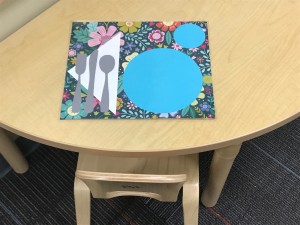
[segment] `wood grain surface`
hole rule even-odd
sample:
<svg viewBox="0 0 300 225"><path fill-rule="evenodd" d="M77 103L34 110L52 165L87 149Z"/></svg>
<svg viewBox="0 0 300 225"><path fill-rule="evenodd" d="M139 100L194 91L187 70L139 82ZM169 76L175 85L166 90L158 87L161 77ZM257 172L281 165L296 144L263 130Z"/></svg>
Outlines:
<svg viewBox="0 0 300 225"><path fill-rule="evenodd" d="M93 0L85 1L61 0L9 37L0 43L0 126L25 137L53 146L74 151L90 152L114 156L154 156L187 154L209 150L239 143L272 130L299 116L300 106L300 0L253 0L249 1L235 0L189 0L144 1L134 0L129 1L121 0L101 1ZM68 47L70 36L71 22L76 20L113 21L203 20L208 21L214 91L215 97L216 119L144 120L83 120L63 121L59 120L61 101L65 75Z"/></svg>

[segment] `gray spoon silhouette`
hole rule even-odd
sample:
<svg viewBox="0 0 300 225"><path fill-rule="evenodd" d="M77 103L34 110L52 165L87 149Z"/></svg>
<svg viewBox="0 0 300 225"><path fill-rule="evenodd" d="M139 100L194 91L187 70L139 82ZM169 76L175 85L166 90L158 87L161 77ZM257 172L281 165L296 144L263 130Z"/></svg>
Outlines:
<svg viewBox="0 0 300 225"><path fill-rule="evenodd" d="M77 57L76 61L75 70L78 75L78 79L77 84L73 101L72 106L72 111L76 113L77 113L80 111L81 101L81 75L85 72L86 68L87 55L85 54L78 54Z"/></svg>
<svg viewBox="0 0 300 225"><path fill-rule="evenodd" d="M105 74L105 80L102 94L100 106L101 106L100 109L101 112L107 112L109 109L109 95L108 78L108 74L114 69L115 65L115 60L113 56L109 55L105 55L101 57L99 61L99 66L102 72L103 71Z"/></svg>

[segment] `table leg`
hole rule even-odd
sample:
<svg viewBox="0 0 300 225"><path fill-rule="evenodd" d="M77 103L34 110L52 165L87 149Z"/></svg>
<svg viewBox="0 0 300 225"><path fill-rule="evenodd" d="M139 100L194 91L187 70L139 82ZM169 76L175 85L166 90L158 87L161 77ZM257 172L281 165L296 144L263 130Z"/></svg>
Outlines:
<svg viewBox="0 0 300 225"><path fill-rule="evenodd" d="M212 207L216 204L218 200L226 180L231 168L234 161L234 160L239 152L241 145L242 144L238 145L235 145L215 150L214 153L210 168L209 174L208 181L204 190L202 194L201 200L204 206L208 207Z"/></svg>
<svg viewBox="0 0 300 225"><path fill-rule="evenodd" d="M1 154L16 173L25 173L28 169L28 163L24 156L22 154L19 149L16 145L8 136L4 130L0 128L0 154Z"/></svg>

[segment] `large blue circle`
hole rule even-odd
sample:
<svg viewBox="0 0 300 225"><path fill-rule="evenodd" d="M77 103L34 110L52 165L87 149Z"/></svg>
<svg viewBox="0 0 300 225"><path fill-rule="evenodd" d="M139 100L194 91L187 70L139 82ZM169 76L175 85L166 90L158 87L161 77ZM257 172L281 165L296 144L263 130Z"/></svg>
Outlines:
<svg viewBox="0 0 300 225"><path fill-rule="evenodd" d="M190 23L186 24L184 24L178 27L174 32L174 39L176 43L185 48L195 48L200 46L205 40L205 34L201 27L197 25Z"/></svg>
<svg viewBox="0 0 300 225"><path fill-rule="evenodd" d="M154 113L165 113L174 112L184 108L193 102L201 91L202 85L202 74L197 64L190 57L183 53L170 49L154 49L140 54L131 61L126 68L123 79L123 84L125 93L134 104L141 108Z"/></svg>

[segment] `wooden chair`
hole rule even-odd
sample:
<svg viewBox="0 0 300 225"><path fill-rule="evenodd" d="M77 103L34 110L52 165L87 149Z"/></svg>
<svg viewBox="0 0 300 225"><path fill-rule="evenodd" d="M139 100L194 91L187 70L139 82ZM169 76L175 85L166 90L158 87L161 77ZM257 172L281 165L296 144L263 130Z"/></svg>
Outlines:
<svg viewBox="0 0 300 225"><path fill-rule="evenodd" d="M176 201L181 188L183 185L183 199L184 225L198 225L199 191L199 177L198 154L182 156L159 158L134 158L108 157L92 155L80 153L79 156L75 178L74 189L76 212L77 225L86 225L90 224L90 192L94 198L111 198L119 196L140 196L153 198L161 201L172 202Z"/></svg>

